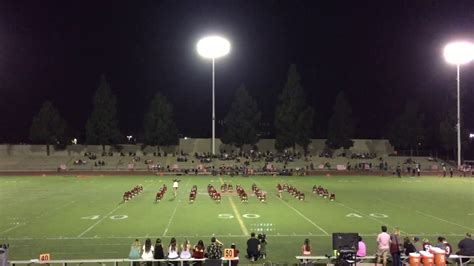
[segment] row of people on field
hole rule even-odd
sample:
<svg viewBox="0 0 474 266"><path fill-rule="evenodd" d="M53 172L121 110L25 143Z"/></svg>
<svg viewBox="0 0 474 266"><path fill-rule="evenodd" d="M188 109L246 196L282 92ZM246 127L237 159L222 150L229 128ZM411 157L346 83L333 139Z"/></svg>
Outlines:
<svg viewBox="0 0 474 266"><path fill-rule="evenodd" d="M143 186L139 185L136 185L135 187L128 191L124 192L123 197L123 202L126 202L130 200L136 196L140 193L143 192Z"/></svg>
<svg viewBox="0 0 474 266"><path fill-rule="evenodd" d="M266 202L266 192L262 190L254 183L252 185L252 190L259 201L264 202Z"/></svg>
<svg viewBox="0 0 474 266"><path fill-rule="evenodd" d="M221 199L221 194L215 189L213 185L209 184L207 188L208 192L208 194L212 200L216 201L216 202L220 203Z"/></svg>
<svg viewBox="0 0 474 266"><path fill-rule="evenodd" d="M155 203L160 202L163 198L167 190L167 187L164 183L163 185L159 190L156 195L155 199Z"/></svg>
<svg viewBox="0 0 474 266"><path fill-rule="evenodd" d="M320 185L319 186L315 185L314 185L312 189L313 194L317 195L324 198L328 198L331 201L335 201L336 197L336 194L334 193L329 193L329 191L325 188Z"/></svg>

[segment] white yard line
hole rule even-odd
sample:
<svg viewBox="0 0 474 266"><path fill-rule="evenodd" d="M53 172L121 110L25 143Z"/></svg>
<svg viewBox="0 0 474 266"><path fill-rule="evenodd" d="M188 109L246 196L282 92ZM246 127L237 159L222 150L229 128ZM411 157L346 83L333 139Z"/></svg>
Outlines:
<svg viewBox="0 0 474 266"><path fill-rule="evenodd" d="M95 223L88 228L80 234L79 233L78 238L80 238L85 234L91 230L97 225L105 219L109 217L109 215L110 215L120 208L124 204L120 204L111 211L105 215Z"/></svg>
<svg viewBox="0 0 474 266"><path fill-rule="evenodd" d="M172 214L169 219L168 223L164 231L162 236L160 237L165 237L173 220L176 213L177 209L179 205L179 201L177 196L175 199L177 202ZM188 186L190 178L188 178L186 183L185 188L188 188ZM183 193L179 194L181 195L185 194Z"/></svg>
<svg viewBox="0 0 474 266"><path fill-rule="evenodd" d="M149 235L147 236L122 236L98 237L83 237L79 238L77 237L62 237L40 238L30 238L26 237L16 238L8 238L9 241L25 241L32 240L30 241L47 240L94 240L117 239L133 239L160 238L163 236L155 236ZM325 237L330 237L330 235L322 234L277 234L279 233L273 235L267 234L267 237ZM216 235L177 235L176 238L188 238L186 239L195 238L210 238ZM419 233L413 234L408 234L411 236L418 235L416 236L436 237L440 235L440 234L428 234ZM248 235L222 235L222 237L231 238L248 238ZM462 234L457 234L451 233L449 234L441 234L449 237L462 237L466 235ZM377 236L379 233L370 233L366 234L358 234L364 237ZM126 245L130 245L128 244L96 244L99 245L119 245L117 246Z"/></svg>
<svg viewBox="0 0 474 266"><path fill-rule="evenodd" d="M249 232L242 218L241 219L241 215L235 203L234 202L232 197L228 197L231 207L239 224L243 234L245 235L249 235ZM224 184L224 182L222 178L219 178L221 184Z"/></svg>
<svg viewBox="0 0 474 266"><path fill-rule="evenodd" d="M395 227L391 225L384 221L378 219L369 215L367 215L358 210L346 205L342 203L337 203L347 209L351 210L363 216L375 221L380 224L382 225L386 225L390 227L395 228ZM400 232L404 234L408 234L408 233L404 231L400 228Z"/></svg>
<svg viewBox="0 0 474 266"><path fill-rule="evenodd" d="M327 236L331 235L328 232L318 225L311 220L296 209L290 205L282 199L277 196L274 196L277 198L288 207L294 211L303 218L313 225L321 231Z"/></svg>
<svg viewBox="0 0 474 266"><path fill-rule="evenodd" d="M444 219L427 213L422 212L422 211L415 210L416 213L429 217L435 219L460 227L464 229L467 229L473 231L474 229L466 226L461 225L457 223L450 221ZM403 208L403 206L393 203L381 198L377 197L378 200L383 201L391 205L399 208Z"/></svg>
<svg viewBox="0 0 474 266"><path fill-rule="evenodd" d="M275 195L276 199L277 198L288 207L291 209L299 215L310 223L322 232L327 236L331 235L325 230L314 222L307 217L292 206L286 202L282 199ZM251 180L255 183L257 183L252 177Z"/></svg>
<svg viewBox="0 0 474 266"><path fill-rule="evenodd" d="M471 231L474 231L474 229L469 227L458 224L457 223L446 220L439 217L434 216L420 211L415 211L418 213L428 217L432 218L448 223L462 228L467 229Z"/></svg>
<svg viewBox="0 0 474 266"><path fill-rule="evenodd" d="M25 224L23 224L22 222L22 224L18 224L5 230L0 233L1 234L3 234L11 231Z"/></svg>
<svg viewBox="0 0 474 266"><path fill-rule="evenodd" d="M165 237L168 231L172 221L175 215L177 210L178 204L176 204L176 206L173 211L172 215L171 215L168 223L163 233L162 237Z"/></svg>

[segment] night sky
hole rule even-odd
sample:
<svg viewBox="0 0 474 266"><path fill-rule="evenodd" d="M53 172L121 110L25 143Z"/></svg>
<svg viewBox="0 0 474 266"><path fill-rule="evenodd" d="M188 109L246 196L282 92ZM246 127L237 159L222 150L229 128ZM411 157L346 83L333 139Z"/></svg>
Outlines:
<svg viewBox="0 0 474 266"><path fill-rule="evenodd" d="M28 142L29 126L44 100L51 100L78 136L83 136L86 121L92 110L92 97L99 84L101 73L105 74L118 101L119 125L123 134L141 134L143 126L143 118L152 96L159 91L166 95L173 105L179 131L183 136L209 137L211 128L211 62L197 55L195 45L199 38L212 33L221 34L230 40L232 48L228 56L217 60L216 81L217 121L225 117L237 87L243 83L257 100L264 121L273 124L277 97L284 86L290 64L296 63L308 101L315 108L314 137L324 138L337 92L343 90L351 104L356 122L356 138L382 138L387 136L388 124L402 111L406 100L415 100L424 114L427 131L439 130L439 122L450 108L455 107L456 67L445 62L441 51L449 41L459 39L474 41L474 0L427 1L423 0L397 1L235 1L226 0L206 1L4 1L0 2L0 142ZM474 62L461 68L461 85L465 126L474 132Z"/></svg>

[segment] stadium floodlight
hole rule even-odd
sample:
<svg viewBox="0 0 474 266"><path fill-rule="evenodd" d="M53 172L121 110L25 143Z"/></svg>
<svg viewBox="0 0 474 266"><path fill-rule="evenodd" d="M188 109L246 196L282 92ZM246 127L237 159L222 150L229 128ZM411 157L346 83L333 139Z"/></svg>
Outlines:
<svg viewBox="0 0 474 266"><path fill-rule="evenodd" d="M473 137L474 139L474 133L470 133L469 137L472 139Z"/></svg>
<svg viewBox="0 0 474 266"><path fill-rule="evenodd" d="M458 169L461 165L461 130L460 107L460 65L468 63L474 59L474 44L468 42L462 41L458 41L456 42L452 42L445 46L444 51L444 56L446 61L451 64L455 64L457 67L457 123L456 127L457 133L457 153Z"/></svg>
<svg viewBox="0 0 474 266"><path fill-rule="evenodd" d="M228 54L230 50L230 45L229 41L222 37L216 36L211 36L200 39L197 44L197 52L205 58L212 59L212 154L215 155L215 59L224 56Z"/></svg>

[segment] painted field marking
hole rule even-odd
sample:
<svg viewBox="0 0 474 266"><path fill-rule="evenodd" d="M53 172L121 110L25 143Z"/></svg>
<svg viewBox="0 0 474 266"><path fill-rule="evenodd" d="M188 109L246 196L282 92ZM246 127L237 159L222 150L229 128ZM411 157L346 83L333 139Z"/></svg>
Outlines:
<svg viewBox="0 0 474 266"><path fill-rule="evenodd" d="M229 201L235 215L239 224L243 234L248 236L249 234L249 232L243 221L239 212L234 202L232 197L227 197ZM224 182L222 178L219 178L219 179L222 185Z"/></svg>
<svg viewBox="0 0 474 266"><path fill-rule="evenodd" d="M163 233L162 237L165 237L173 220L175 215L180 202L182 201L178 200L171 216L169 219L168 223ZM186 184L185 183L185 188L188 188L189 180L190 180L188 177ZM184 193L181 193L180 196L184 195Z"/></svg>
<svg viewBox="0 0 474 266"><path fill-rule="evenodd" d="M420 211L416 211L416 212L425 216L439 220L456 226L473 231L474 229L469 227L458 224L457 223L446 220L439 217L434 216Z"/></svg>
<svg viewBox="0 0 474 266"><path fill-rule="evenodd" d="M322 232L327 236L331 235L325 230L314 222L300 212L296 209L290 205L281 198L276 195L275 194L275 198L279 199L284 204L295 212L310 223ZM253 178L251 178L252 182L257 183Z"/></svg>
<svg viewBox="0 0 474 266"><path fill-rule="evenodd" d="M36 238L26 237L12 238L8 238L9 241L25 241L32 240L30 241L47 240L93 240L116 239L134 239L159 238L163 236L157 236L149 235L147 236L119 236L97 237L83 237L79 238L75 237L58 237ZM322 234L295 234L297 235L289 234L282 234L277 232L274 234L267 234L267 237L304 237L308 236L317 237L331 237L330 235ZM174 237L179 238L196 238L200 237L205 238L210 238L216 235L178 235ZM406 235L413 236L417 236L436 237L440 235L440 234L431 234L426 234L419 232L421 233L411 233ZM450 233L448 234L441 234L449 237L462 237L466 234L460 234ZM248 238L248 235L225 235L226 237L235 238ZM367 237L374 237L378 235L378 233L368 233L366 234L359 234L360 236Z"/></svg>
<svg viewBox="0 0 474 266"><path fill-rule="evenodd" d="M88 228L80 234L79 233L78 238L82 237L85 234L91 230L97 225L105 219L110 215L120 208L124 204L120 204L111 211L107 214L105 215L95 223Z"/></svg>
<svg viewBox="0 0 474 266"><path fill-rule="evenodd" d="M390 227L395 228L395 227L391 225L386 222L380 220L371 215L366 215L360 211L356 209L339 202L337 203L341 206L342 206L347 209L354 211L354 212L366 217L373 220L382 225L386 225ZM408 234L408 233L404 231L400 228L400 232L404 234Z"/></svg>
<svg viewBox="0 0 474 266"><path fill-rule="evenodd" d="M290 205L282 199L280 197L276 196L274 196L278 199L288 207L294 211L303 218L313 225L321 231L327 236L331 235L328 232L318 225L311 220L296 209Z"/></svg>
<svg viewBox="0 0 474 266"><path fill-rule="evenodd" d="M434 216L427 213L422 212L417 210L415 210L415 212L425 216L439 220L450 224L455 225L462 228L470 230L474 230L473 228L468 227L458 224L457 223L446 220L439 217ZM381 198L377 197L378 200L383 201L387 203L392 205L393 206L400 208L402 208L403 207L399 205L388 201Z"/></svg>
<svg viewBox="0 0 474 266"><path fill-rule="evenodd" d="M1 234L3 234L11 231L25 224L16 224L16 225L5 230L0 233Z"/></svg>

